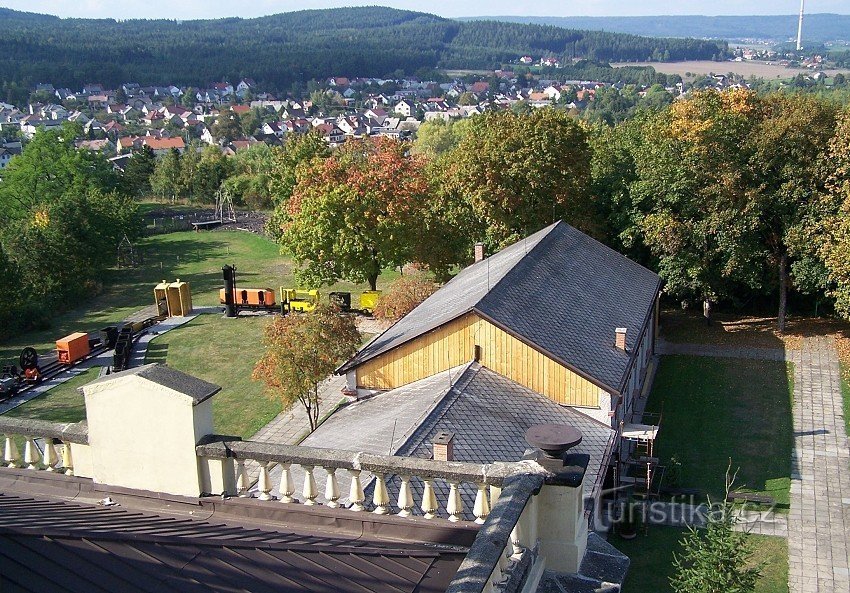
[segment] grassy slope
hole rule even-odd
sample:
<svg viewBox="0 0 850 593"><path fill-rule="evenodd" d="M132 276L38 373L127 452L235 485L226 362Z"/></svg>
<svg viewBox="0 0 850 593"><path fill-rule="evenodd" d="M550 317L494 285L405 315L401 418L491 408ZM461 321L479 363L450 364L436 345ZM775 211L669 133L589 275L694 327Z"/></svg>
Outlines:
<svg viewBox="0 0 850 593"><path fill-rule="evenodd" d="M668 580L673 574L673 552L679 550L678 542L684 534L682 530L672 527L650 526L646 536L640 534L635 540L627 541L614 536L610 542L631 558L631 563L625 584L623 589L624 593L673 593ZM787 542L784 538L751 535L754 551L752 559L753 563L763 563L762 576L756 588L756 593L788 593L788 559Z"/></svg>
<svg viewBox="0 0 850 593"><path fill-rule="evenodd" d="M244 231L199 233L186 232L150 237L138 246L145 252L145 264L134 270L111 271L107 289L88 303L58 317L50 329L21 335L0 345L0 359L15 359L23 346L34 345L40 352L52 349L54 339L75 331L94 331L107 324L121 320L140 308L153 303L153 286L163 278L189 280L195 305L213 305L218 303L222 264L231 263L237 266L239 285L261 287L294 286L291 259L279 254L277 245L262 237ZM262 326L269 318L241 318L237 320L225 320L216 315L207 315L151 341L148 360L162 362L225 387L213 403L216 431L248 437L280 411L280 405L264 397L260 385L250 381L251 370L262 349ZM86 374L54 389L15 410L14 415L69 422L83 419L82 397L76 393L76 388L97 376ZM339 283L323 291L346 290L353 292L355 304L358 293L366 289L365 285ZM379 278L379 287L384 287L398 275L388 271Z"/></svg>
<svg viewBox="0 0 850 593"><path fill-rule="evenodd" d="M647 411L664 413L655 454L665 463L675 454L682 463L681 486L699 488L715 497L722 497L725 471L731 457L733 468L741 467L736 485L755 491L770 494L781 504L789 504L791 451L793 446L791 402L793 391L791 365L778 362L679 356L663 357L647 406Z"/></svg>

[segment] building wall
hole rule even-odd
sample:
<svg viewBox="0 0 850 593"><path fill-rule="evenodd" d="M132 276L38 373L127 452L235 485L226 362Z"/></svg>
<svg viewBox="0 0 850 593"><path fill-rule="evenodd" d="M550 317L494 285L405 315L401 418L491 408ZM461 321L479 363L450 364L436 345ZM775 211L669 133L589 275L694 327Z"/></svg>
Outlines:
<svg viewBox="0 0 850 593"><path fill-rule="evenodd" d="M356 381L358 389L392 389L430 376L473 360L476 345L480 347L479 363L559 403L572 406L599 408L599 388L590 382L473 313L469 313L356 368Z"/></svg>

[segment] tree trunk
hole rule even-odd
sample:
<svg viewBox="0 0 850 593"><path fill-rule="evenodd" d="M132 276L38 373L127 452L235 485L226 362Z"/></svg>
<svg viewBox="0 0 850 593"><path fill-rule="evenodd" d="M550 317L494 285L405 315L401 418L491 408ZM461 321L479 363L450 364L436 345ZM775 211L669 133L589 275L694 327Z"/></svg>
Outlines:
<svg viewBox="0 0 850 593"><path fill-rule="evenodd" d="M778 330L780 334L784 333L786 324L787 295L788 289L788 256L784 249L779 257L779 299L778 322Z"/></svg>
<svg viewBox="0 0 850 593"><path fill-rule="evenodd" d="M308 414L309 418L310 426L310 431L311 433L315 431L318 423L319 409L318 384L314 384L314 395L311 407L311 409Z"/></svg>
<svg viewBox="0 0 850 593"><path fill-rule="evenodd" d="M375 291L377 290L377 281L379 274L380 273L370 273L367 278L370 288L370 290Z"/></svg>

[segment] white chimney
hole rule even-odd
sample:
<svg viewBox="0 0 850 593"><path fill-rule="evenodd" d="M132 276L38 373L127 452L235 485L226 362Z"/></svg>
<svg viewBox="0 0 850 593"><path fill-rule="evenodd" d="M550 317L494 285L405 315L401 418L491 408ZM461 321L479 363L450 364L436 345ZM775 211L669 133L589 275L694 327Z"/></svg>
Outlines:
<svg viewBox="0 0 850 593"><path fill-rule="evenodd" d="M625 351L626 350L626 346L627 328L621 327L615 328L615 348Z"/></svg>

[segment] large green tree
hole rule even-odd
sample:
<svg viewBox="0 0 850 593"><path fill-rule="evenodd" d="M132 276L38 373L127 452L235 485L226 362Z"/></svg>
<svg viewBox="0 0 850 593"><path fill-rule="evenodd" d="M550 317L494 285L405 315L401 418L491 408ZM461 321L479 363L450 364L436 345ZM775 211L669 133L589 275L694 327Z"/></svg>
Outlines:
<svg viewBox="0 0 850 593"><path fill-rule="evenodd" d="M524 116L509 112L493 112L471 118L465 133L455 148L446 155L441 175L442 191L467 204L474 214L477 226L469 229L472 241L482 238L494 250L518 239L558 219L564 219L584 230L593 231L596 226L588 185L590 180L590 153L585 130L565 113L544 107Z"/></svg>
<svg viewBox="0 0 850 593"><path fill-rule="evenodd" d="M408 154L406 145L395 140L378 139L373 141L347 143L325 160L315 159L298 168L296 187L288 203L288 215L282 226L281 244L300 265L297 275L301 281L311 285L329 284L341 279L357 282L368 282L373 291L382 268L401 266L428 250L418 248L422 239L439 240L440 229L423 229L429 222L437 223L441 221L424 218L430 193L421 158ZM442 262L426 261L430 266L439 267Z"/></svg>
<svg viewBox="0 0 850 593"><path fill-rule="evenodd" d="M824 220L823 228L825 232L820 235L819 247L821 256L829 274L831 294L836 300L836 309L844 317L850 320L850 109L845 109L841 115L833 138L830 143L826 165L828 173L828 192L825 197L826 207L833 213Z"/></svg>

